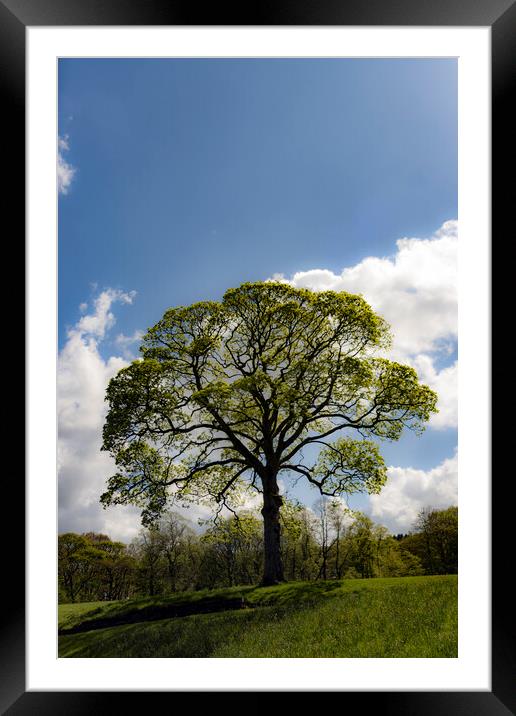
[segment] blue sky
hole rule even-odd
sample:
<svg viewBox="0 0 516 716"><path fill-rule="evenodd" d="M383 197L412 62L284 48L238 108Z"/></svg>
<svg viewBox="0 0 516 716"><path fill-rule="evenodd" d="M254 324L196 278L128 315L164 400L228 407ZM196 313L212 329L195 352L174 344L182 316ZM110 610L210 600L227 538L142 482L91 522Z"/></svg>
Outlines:
<svg viewBox="0 0 516 716"><path fill-rule="evenodd" d="M294 281L321 280L313 271L323 270L338 278L345 268L360 266L360 287L367 297L367 256L385 261L374 268L388 273L402 251L395 241L407 236L421 241L405 248L405 266L421 267L409 260L422 247L435 258L443 224L457 219L457 65L454 59L312 59L122 60L68 59L59 61L59 128L61 165L69 169L69 180L59 198L59 346L64 360L71 333L85 315L91 314L102 291L136 292L131 302L113 298L111 309L117 324L94 338L99 361L105 363L138 346L122 339L155 324L168 306L221 297L225 289L247 280L262 280L279 273ZM453 456L457 438L453 419L426 431L422 439L409 435L399 442L382 446L387 464L428 472ZM441 383L456 359L456 335L448 329L434 335L432 345L405 346L400 352ZM435 322L452 304L441 305L439 298L451 290L449 283L433 287ZM404 293L426 293L425 311L430 290L417 279ZM71 496L74 484L66 477L61 482ZM448 228L445 232L448 244L456 234ZM441 250L439 261L449 261Z"/></svg>

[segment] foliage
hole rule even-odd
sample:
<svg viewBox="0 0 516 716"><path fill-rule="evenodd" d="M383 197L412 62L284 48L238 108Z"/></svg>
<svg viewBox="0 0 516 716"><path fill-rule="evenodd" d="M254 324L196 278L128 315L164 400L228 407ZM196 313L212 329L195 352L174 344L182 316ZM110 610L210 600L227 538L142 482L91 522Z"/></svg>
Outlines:
<svg viewBox="0 0 516 716"><path fill-rule="evenodd" d="M420 513L413 533L404 537L399 543L401 548L411 553L419 559L426 574L453 574L458 572L458 508L453 506L443 510L424 509Z"/></svg>
<svg viewBox="0 0 516 716"><path fill-rule="evenodd" d="M262 570L263 540L261 522L253 514L245 513L233 518L218 521L202 536L201 541L204 548L201 570L201 584L211 587L220 586L233 586L237 584L253 584L259 581Z"/></svg>
<svg viewBox="0 0 516 716"><path fill-rule="evenodd" d="M134 568L134 564L123 543L111 541L106 535L91 533L81 535L66 533L58 536L59 595L61 601L86 601L98 599L114 600L124 598L128 592L131 574Z"/></svg>
<svg viewBox="0 0 516 716"><path fill-rule="evenodd" d="M106 535L91 533L80 535L69 533L59 535L58 554L60 602L110 601L137 597L182 594L200 590L257 584L263 565L263 536L259 515L248 510L204 525L204 532L198 533L182 516L167 512L152 529L143 529L138 537L129 545L111 541ZM364 514L350 510L338 499L322 498L312 510L286 499L281 509L282 531L281 552L287 578L296 582L326 580L382 578L427 574L452 574L457 572L457 507L439 511L427 509L422 511L414 531L409 535L394 537L382 526L374 523Z"/></svg>
<svg viewBox="0 0 516 716"><path fill-rule="evenodd" d="M226 292L221 302L208 301L169 309L143 338L141 358L122 370L110 381L107 392L109 410L103 432L103 448L112 454L118 467L101 498L103 505L131 503L141 506L143 524L153 526L171 499L185 502L211 500L235 510L246 490L254 489L263 494L264 542L264 581L274 582L282 580L280 510L282 502L277 479L281 473L304 477L324 495L333 496L363 491L377 494L386 481L386 467L373 438L397 440L405 427L420 432L432 412L436 412L436 395L427 387L419 384L413 368L380 357L378 351L386 348L390 341L388 326L360 296L330 291L317 293L278 282L247 283ZM314 446L320 452L313 465L303 462L303 447Z"/></svg>

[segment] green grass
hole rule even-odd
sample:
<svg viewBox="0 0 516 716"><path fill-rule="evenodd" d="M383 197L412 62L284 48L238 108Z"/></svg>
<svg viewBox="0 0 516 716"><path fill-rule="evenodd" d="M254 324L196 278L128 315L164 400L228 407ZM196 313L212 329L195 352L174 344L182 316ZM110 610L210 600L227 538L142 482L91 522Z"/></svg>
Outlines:
<svg viewBox="0 0 516 716"><path fill-rule="evenodd" d="M94 628L98 622L110 621L114 623L123 622L146 621L160 617L173 616L176 611L189 608L195 611L201 611L215 602L230 609L234 608L237 602L239 607L244 594L256 587L237 587L228 589L206 590L179 593L165 597L150 597L108 602L103 601L86 603L59 605L58 620L59 629L70 629L87 627Z"/></svg>
<svg viewBox="0 0 516 716"><path fill-rule="evenodd" d="M173 617L176 612L187 610L201 612L205 610L220 611L242 606L242 602L247 607L297 604L301 602L312 602L323 597L333 596L363 590L381 589L391 586L399 587L405 584L422 584L430 580L457 579L452 577L419 577L331 580L312 582L293 582L271 587L241 586L237 587L177 593L171 596L138 598L130 600L59 605L59 629L85 629L94 628L99 624L109 626L125 622L147 621L157 618Z"/></svg>
<svg viewBox="0 0 516 716"><path fill-rule="evenodd" d="M64 657L313 657L446 657L457 657L457 576L445 576L293 583L267 588L247 587L180 594L168 599L150 599L70 605L60 605L60 628L81 628L90 630L59 637L59 656ZM189 609L204 608L211 603L223 611L155 620L161 609L173 611L187 604ZM99 629L98 619L116 624L123 619L134 622ZM228 606L242 603L243 596L245 608L223 610Z"/></svg>
<svg viewBox="0 0 516 716"><path fill-rule="evenodd" d="M58 624L59 628L78 623L80 623L84 616L91 612L117 602L83 602L85 603L69 604L60 604L58 608Z"/></svg>

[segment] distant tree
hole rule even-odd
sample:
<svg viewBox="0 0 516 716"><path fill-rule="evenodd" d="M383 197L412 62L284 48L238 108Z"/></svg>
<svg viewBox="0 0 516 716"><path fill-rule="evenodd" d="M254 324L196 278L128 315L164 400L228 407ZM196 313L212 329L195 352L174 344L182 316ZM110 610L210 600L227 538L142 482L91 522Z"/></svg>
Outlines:
<svg viewBox="0 0 516 716"><path fill-rule="evenodd" d="M299 503L288 499L284 499L280 510L281 530L281 559L284 570L285 577L288 579L295 579L300 578L299 573L303 563L306 568L306 559L303 560L300 553L301 549L301 541L303 534L303 515L305 508Z"/></svg>
<svg viewBox="0 0 516 716"><path fill-rule="evenodd" d="M205 554L214 573L212 584L217 584L222 578L222 584L230 586L253 583L258 577L262 566L261 559L263 550L260 525L256 517L251 514L242 513L238 516L220 520L205 532L201 540L207 549Z"/></svg>
<svg viewBox="0 0 516 716"><path fill-rule="evenodd" d="M343 505L340 500L333 500L329 506L329 522L334 536L332 545L333 549L333 557L334 561L333 574L335 578L340 579L343 574L343 570L349 551L349 544L346 543L346 536L352 521L352 511Z"/></svg>
<svg viewBox="0 0 516 716"><path fill-rule="evenodd" d="M402 550L409 553L417 558L423 566L424 571L427 575L433 573L427 558L427 547L425 543L425 536L421 533L415 531L404 536L398 543Z"/></svg>
<svg viewBox="0 0 516 716"><path fill-rule="evenodd" d="M346 527L342 544L343 557L339 572L348 578L396 577L423 574L421 561L414 555L403 549L395 538L391 536L385 527L375 523L363 513L355 511L352 522Z"/></svg>
<svg viewBox="0 0 516 716"><path fill-rule="evenodd" d="M151 529L143 529L138 538L132 542L132 551L134 558L137 562L140 581L140 590L145 594L149 596L155 596L163 592L163 583L166 573L166 564L164 559L163 544L159 530L155 525Z"/></svg>
<svg viewBox="0 0 516 716"><path fill-rule="evenodd" d="M65 533L58 536L58 575L64 592L71 602L75 602L78 598L86 579L91 572L92 562L91 554L88 541L84 536L73 533Z"/></svg>
<svg viewBox="0 0 516 716"><path fill-rule="evenodd" d="M123 598L128 595L131 590L131 580L135 565L134 561L127 552L126 545L120 542L114 542L108 538L96 544L96 548L102 552L102 557L98 560L97 571L100 583L100 590L105 600L118 600Z"/></svg>
<svg viewBox="0 0 516 716"><path fill-rule="evenodd" d="M373 531L374 524L371 519L362 513L355 513L355 517L353 522L348 531L347 538L349 542L349 561L354 573L358 574L361 578L370 578L375 576L375 559L377 555L376 546L376 540Z"/></svg>
<svg viewBox="0 0 516 716"><path fill-rule="evenodd" d="M328 579L328 562L332 544L330 532L330 526L328 498L324 497L316 503L317 523L317 535L320 551L320 564L318 576L324 580Z"/></svg>
<svg viewBox="0 0 516 716"><path fill-rule="evenodd" d="M263 532L258 514L248 509L237 514L199 522L207 528L197 533L185 518L175 513L165 512L154 526L142 530L129 546L110 539L107 535L91 532L82 534L68 533L59 535L59 599L60 603L123 599L132 596L157 596L189 589L195 590L257 583L263 567ZM363 513L348 509L339 498L325 499L309 508L286 498L281 508L282 535L281 540L282 558L287 578L294 580L388 577L437 573L453 570L455 508L442 511L423 510L418 521L428 532L414 532L398 540L383 526L375 523ZM428 540L432 548L427 552Z"/></svg>
<svg viewBox="0 0 516 716"><path fill-rule="evenodd" d="M396 540L389 536L384 544L384 552L380 576L390 577L413 576L424 575L424 571L421 560L415 555L408 551L401 548Z"/></svg>
<svg viewBox="0 0 516 716"><path fill-rule="evenodd" d="M444 574L457 573L458 569L458 509L455 505L443 510L424 509L420 512L416 524L416 529L421 534L422 550L422 561L428 574Z"/></svg>
<svg viewBox="0 0 516 716"><path fill-rule="evenodd" d="M375 356L375 350L389 346L389 333L387 325L360 296L329 291L318 293L277 282L248 283L226 292L222 302L203 302L167 310L162 319L144 336L141 348L142 358L123 369L110 381L107 392L109 408L103 435L103 448L114 456L118 468L101 499L104 505L131 503L141 506L144 525L157 520L171 498L195 501L209 497L228 507L245 484L262 493L264 564L262 583L273 584L285 579L281 556L280 491L277 477L283 472L303 477L326 496L363 491L378 494L386 479L386 467L376 444L364 437L397 440L405 427L420 431L431 414L436 411L436 394L419 383L413 368ZM303 450L311 445L320 452L313 465L303 459ZM345 431L356 436L337 437Z"/></svg>
<svg viewBox="0 0 516 716"><path fill-rule="evenodd" d="M187 563L190 554L189 545L189 538L194 534L185 519L178 515L173 513L166 513L160 521L158 528L158 539L160 543L163 557L166 564L166 569L169 586L169 589L172 593L178 591L182 585L185 571L188 567Z"/></svg>
<svg viewBox="0 0 516 716"><path fill-rule="evenodd" d="M66 533L58 536L58 572L61 589L61 600L68 601L103 600L114 600L124 598L130 590L132 572L134 565L126 551L126 546L120 542L114 542L106 535L91 532L82 534Z"/></svg>
<svg viewBox="0 0 516 716"><path fill-rule="evenodd" d="M420 559L416 556L401 548L398 541L388 533L387 529L380 525L375 525L373 529L373 539L375 540L376 554L376 558L374 568L374 576L383 577L390 577L413 576L424 574L424 571Z"/></svg>
<svg viewBox="0 0 516 716"><path fill-rule="evenodd" d="M286 499L282 503L280 514L281 524L281 534L282 564L284 565L285 575L288 579L310 580L316 578L319 571L318 560L320 547L318 543L316 534L317 526L315 514L311 510L299 503Z"/></svg>

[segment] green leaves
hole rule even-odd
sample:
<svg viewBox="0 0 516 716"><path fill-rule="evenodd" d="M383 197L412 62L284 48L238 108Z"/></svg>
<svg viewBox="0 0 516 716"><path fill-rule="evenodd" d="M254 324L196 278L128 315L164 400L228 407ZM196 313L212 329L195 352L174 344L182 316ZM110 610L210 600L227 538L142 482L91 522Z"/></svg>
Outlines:
<svg viewBox="0 0 516 716"><path fill-rule="evenodd" d="M416 371L412 367L382 359L374 359L371 363L374 374L372 384L372 399L375 405L375 424L371 430L374 435L390 439L398 439L405 426L420 434L431 414L436 412L437 394L424 385L419 384Z"/></svg>
<svg viewBox="0 0 516 716"><path fill-rule="evenodd" d="M320 486L321 491L328 495L351 494L360 491L366 491L371 494L380 492L387 479L386 466L377 446L372 442L364 440L355 440L348 438L340 438L324 447L320 452L318 461L313 471L314 478Z"/></svg>
<svg viewBox="0 0 516 716"><path fill-rule="evenodd" d="M405 427L420 432L436 407L437 395L419 383L414 369L376 356L390 344L389 328L360 295L329 291L318 293L277 282L255 282L227 290L221 302L208 301L168 309L161 320L146 333L141 346L142 359L123 369L110 382L106 397L110 406L103 432L103 449L110 451L117 463L117 474L109 479L107 492L101 497L104 504L129 502L143 506L145 519L152 520L163 510L172 491L176 498L230 500L246 481L258 489L283 470L301 467L301 450L310 443L322 448L318 465L301 474L330 494L362 490L378 492L385 480L385 468L375 444L355 437L398 439Z"/></svg>
<svg viewBox="0 0 516 716"><path fill-rule="evenodd" d="M174 377L167 374L167 369L154 359L149 359L142 361L136 361L126 368L122 369L109 383L106 395L110 408L103 430L103 449L118 452L128 439L138 439L148 434L156 433L167 428L168 416L177 412L180 402L180 398L174 386Z"/></svg>
<svg viewBox="0 0 516 716"><path fill-rule="evenodd" d="M108 490L101 495L100 500L104 507L113 504L123 504L130 503L143 507L142 520L143 524L149 525L153 523L165 508L168 496L168 487L172 480L180 477L182 473L180 466L176 465L167 465L166 460L160 455L158 451L141 441L132 441L126 448L118 450L116 457L116 461L119 471L108 480Z"/></svg>

